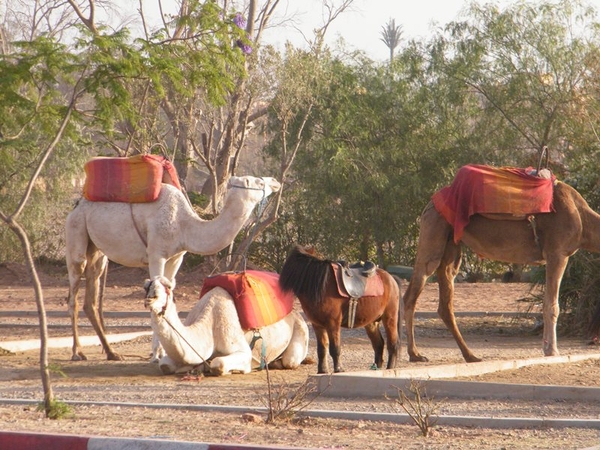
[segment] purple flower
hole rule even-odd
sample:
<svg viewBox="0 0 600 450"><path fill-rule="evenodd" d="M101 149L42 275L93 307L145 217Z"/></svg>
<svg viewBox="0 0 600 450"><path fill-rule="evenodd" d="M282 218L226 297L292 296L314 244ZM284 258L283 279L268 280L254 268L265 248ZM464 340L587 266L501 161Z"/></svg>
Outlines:
<svg viewBox="0 0 600 450"><path fill-rule="evenodd" d="M242 14L238 12L235 16L233 20L233 21L235 24L237 26L242 29L245 29L246 25L246 21L242 15Z"/></svg>
<svg viewBox="0 0 600 450"><path fill-rule="evenodd" d="M243 53L247 55L251 54L253 50L251 46L246 44L240 39L239 38L236 42L236 45L241 49Z"/></svg>

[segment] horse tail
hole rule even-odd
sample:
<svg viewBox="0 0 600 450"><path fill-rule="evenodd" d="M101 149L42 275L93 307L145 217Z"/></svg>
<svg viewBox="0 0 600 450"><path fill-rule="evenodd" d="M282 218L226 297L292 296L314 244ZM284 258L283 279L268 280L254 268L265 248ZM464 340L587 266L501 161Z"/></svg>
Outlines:
<svg viewBox="0 0 600 450"><path fill-rule="evenodd" d="M401 278L397 276L392 274L393 279L394 279L398 286L398 320L397 324L398 338L398 353L400 354L401 349L402 345L402 336L404 316L404 304L401 289L402 282Z"/></svg>
<svg viewBox="0 0 600 450"><path fill-rule="evenodd" d="M284 292L292 291L298 297L318 303L322 301L329 279L329 268L330 262L319 259L302 251L301 247L296 245L292 249L281 270L279 276L279 285Z"/></svg>

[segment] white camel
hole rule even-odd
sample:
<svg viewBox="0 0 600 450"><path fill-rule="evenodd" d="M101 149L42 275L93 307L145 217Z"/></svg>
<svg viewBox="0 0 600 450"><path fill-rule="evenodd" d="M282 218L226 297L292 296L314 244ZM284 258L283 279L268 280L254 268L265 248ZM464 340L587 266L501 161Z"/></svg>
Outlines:
<svg viewBox="0 0 600 450"><path fill-rule="evenodd" d="M166 353L159 361L159 367L164 374L187 372L198 365L209 364L203 368L209 370L214 375L225 375L233 373L247 373L263 364L269 364L269 368L296 369L307 356L309 337L308 326L300 314L293 310L281 320L257 330L243 330L238 315L233 298L224 288L216 287L205 293L188 314L184 322L180 320L174 301L169 280L163 277L157 277L145 282L146 293L145 306L151 310L151 322L153 330L158 337Z"/></svg>
<svg viewBox="0 0 600 450"><path fill-rule="evenodd" d="M272 177L231 177L223 208L217 217L209 221L201 219L194 211L182 192L169 184L163 184L157 201L146 203L95 202L82 199L68 216L66 222L66 259L69 276L69 293L68 302L73 334L72 361L87 359L81 349L78 334L78 293L83 276L85 278L86 292L83 308L101 342L108 360L123 360L121 356L114 351L106 338L99 313L97 302L100 277L109 259L126 267L148 267L150 277L164 276L175 286L175 276L186 252L205 255L215 254L230 244L247 221L257 203L280 189L280 183Z"/></svg>

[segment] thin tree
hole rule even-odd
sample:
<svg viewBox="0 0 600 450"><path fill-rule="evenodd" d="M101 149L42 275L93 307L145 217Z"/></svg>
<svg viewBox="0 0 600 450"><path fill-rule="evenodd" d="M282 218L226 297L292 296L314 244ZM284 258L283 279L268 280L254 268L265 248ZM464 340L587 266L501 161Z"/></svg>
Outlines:
<svg viewBox="0 0 600 450"><path fill-rule="evenodd" d="M403 33L401 25L395 25L395 19L390 19L386 25L382 27L381 37L381 41L389 48L389 60L390 64L393 62L395 49L397 48L400 43L401 39Z"/></svg>

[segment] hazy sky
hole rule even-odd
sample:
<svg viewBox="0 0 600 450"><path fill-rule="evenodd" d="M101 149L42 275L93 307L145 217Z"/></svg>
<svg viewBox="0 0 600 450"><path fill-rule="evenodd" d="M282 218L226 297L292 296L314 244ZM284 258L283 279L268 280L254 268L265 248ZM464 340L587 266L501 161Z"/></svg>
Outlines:
<svg viewBox="0 0 600 450"><path fill-rule="evenodd" d="M354 0L352 8L338 17L327 32L327 43L333 43L341 36L349 48L363 50L374 60L386 60L390 51L380 39L382 28L391 19L395 19L396 24L402 27L404 39L427 38L432 32L433 27L441 27L454 20L459 20L465 6L471 2L467 0ZM271 24L275 26L264 35L264 41L278 45L281 49L287 39L297 46L302 46L305 42L303 35L309 38L313 37L312 30L323 25L323 0L281 0ZM492 3L502 7L516 2L518 0L475 0L480 4ZM121 0L126 11L135 11L139 0ZM144 0L144 8L150 12L156 9L157 0ZM594 6L600 10L600 0L584 0L585 4ZM163 4L167 9L176 3L163 0ZM342 0L330 0L339 4ZM283 23L283 17L289 18Z"/></svg>
<svg viewBox="0 0 600 450"><path fill-rule="evenodd" d="M459 13L468 2L464 0L355 0L351 11L347 11L337 18L327 33L327 41L332 42L341 36L349 47L366 51L371 58L378 60L388 59L389 50L380 39L382 28L391 19L395 19L396 25L402 27L404 39L427 37L434 25L441 26L459 18ZM323 23L322 0L283 0L278 12L286 11L286 15L294 15L298 27L308 36L312 36L311 30ZM287 38L297 45L303 44L302 34L290 25L282 29L278 28L267 35L269 42L282 44ZM500 5L510 4L515 0L482 0L478 3L494 3Z"/></svg>

